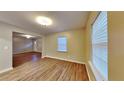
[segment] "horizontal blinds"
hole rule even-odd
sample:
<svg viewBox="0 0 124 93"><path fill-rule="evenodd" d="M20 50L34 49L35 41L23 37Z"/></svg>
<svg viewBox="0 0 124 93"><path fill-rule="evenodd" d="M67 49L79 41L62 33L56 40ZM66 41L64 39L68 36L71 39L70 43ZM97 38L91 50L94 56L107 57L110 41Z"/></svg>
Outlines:
<svg viewBox="0 0 124 93"><path fill-rule="evenodd" d="M105 12L101 12L96 20L93 25L93 40L92 38L93 42L92 40L93 44L101 43L106 42L107 42L107 13Z"/></svg>
<svg viewBox="0 0 124 93"><path fill-rule="evenodd" d="M95 67L105 79L106 81L108 77L108 62L107 58L108 60L107 56L108 58L107 51L108 51L107 48L108 37L107 30L107 12L100 12L99 16L98 16L93 25L92 28L93 32L92 30L92 58L93 64Z"/></svg>

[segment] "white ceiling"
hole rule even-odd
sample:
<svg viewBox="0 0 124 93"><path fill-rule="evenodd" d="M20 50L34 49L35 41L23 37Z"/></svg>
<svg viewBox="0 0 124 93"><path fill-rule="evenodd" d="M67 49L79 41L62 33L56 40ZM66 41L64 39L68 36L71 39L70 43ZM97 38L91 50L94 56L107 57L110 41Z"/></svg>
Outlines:
<svg viewBox="0 0 124 93"><path fill-rule="evenodd" d="M0 15L0 21L2 21L10 24L15 25L18 27L39 33L44 34L46 34L54 32L59 32L68 30L77 29L83 28L85 26L89 12L77 11L47 11L49 12L43 11L45 12L38 11L34 11L30 12L26 11L19 11L13 12L15 11L11 12L12 11L8 12L2 12L1 10ZM38 16L46 16L52 19L53 23L52 25L45 28L41 27L42 26L37 23L36 24L35 18Z"/></svg>

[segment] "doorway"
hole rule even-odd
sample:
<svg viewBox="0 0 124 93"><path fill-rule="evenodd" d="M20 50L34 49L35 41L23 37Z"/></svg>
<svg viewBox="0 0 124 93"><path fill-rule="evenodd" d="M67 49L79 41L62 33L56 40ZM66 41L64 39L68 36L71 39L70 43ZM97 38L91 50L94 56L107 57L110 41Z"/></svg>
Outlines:
<svg viewBox="0 0 124 93"><path fill-rule="evenodd" d="M13 32L13 67L16 67L21 65L27 62L36 62L41 59L42 53L42 38L40 37L29 35L22 33Z"/></svg>

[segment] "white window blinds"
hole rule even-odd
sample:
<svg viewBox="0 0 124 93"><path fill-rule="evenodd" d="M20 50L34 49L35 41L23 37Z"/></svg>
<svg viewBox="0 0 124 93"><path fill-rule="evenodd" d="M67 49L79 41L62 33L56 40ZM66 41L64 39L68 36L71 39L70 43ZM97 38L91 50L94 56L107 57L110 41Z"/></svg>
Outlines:
<svg viewBox="0 0 124 93"><path fill-rule="evenodd" d="M104 78L100 80L108 80L108 57L107 50L108 52L107 48L108 50L107 45L108 40L107 23L107 12L100 12L100 13L95 21L92 26L92 59L94 67L96 68L99 73L99 74Z"/></svg>
<svg viewBox="0 0 124 93"><path fill-rule="evenodd" d="M67 38L65 37L58 37L58 51L62 52L66 52L67 50Z"/></svg>

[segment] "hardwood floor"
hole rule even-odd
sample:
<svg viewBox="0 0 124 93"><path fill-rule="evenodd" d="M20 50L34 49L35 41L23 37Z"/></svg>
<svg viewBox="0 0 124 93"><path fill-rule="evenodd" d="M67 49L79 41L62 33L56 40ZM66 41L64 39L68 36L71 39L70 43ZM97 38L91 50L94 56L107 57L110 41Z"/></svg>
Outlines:
<svg viewBox="0 0 124 93"><path fill-rule="evenodd" d="M40 59L41 57L41 53L37 52L25 52L27 53L14 54L13 57L13 67L16 67L26 62L31 61L36 61Z"/></svg>
<svg viewBox="0 0 124 93"><path fill-rule="evenodd" d="M48 80L53 81L83 81L81 80L87 81L89 80L88 77L85 65L83 64L79 64L65 61L59 60L49 58L45 58L43 59L42 59L36 62L36 61L27 62L13 69L13 70L6 73L0 75L0 80L11 81L9 80L16 81L50 81Z"/></svg>

